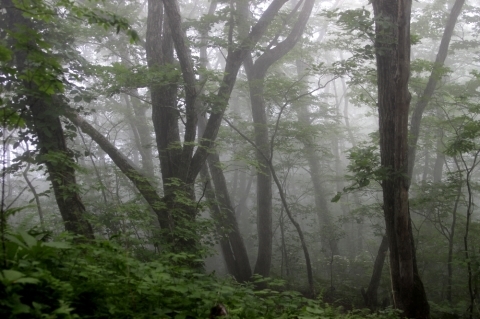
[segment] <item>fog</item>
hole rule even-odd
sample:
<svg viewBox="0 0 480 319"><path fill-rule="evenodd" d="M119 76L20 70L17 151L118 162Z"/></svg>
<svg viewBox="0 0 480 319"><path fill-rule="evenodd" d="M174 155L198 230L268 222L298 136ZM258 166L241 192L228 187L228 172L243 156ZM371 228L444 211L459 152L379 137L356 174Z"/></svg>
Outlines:
<svg viewBox="0 0 480 319"><path fill-rule="evenodd" d="M480 94L479 5L473 1L433 0L413 1L409 33L408 98L404 133L394 128L391 154L405 159L399 170L386 165L389 148L378 114L387 91L380 88L388 81L401 89L401 66L393 73L381 69L381 59L402 59L401 42L390 44L380 39L390 30L384 13L375 13L370 1L200 1L76 1L67 5L61 1L39 1L44 5L24 4L22 16L15 1L1 1L0 104L3 112L2 147L2 233L5 229L38 230L56 237L66 230L96 240L111 240L143 262L168 253L190 253L201 259L203 271L221 278L233 278L239 282L251 282L252 275L284 280L284 288L346 308L384 309L389 306L409 310L396 303L394 257L387 241L389 215L385 198L389 181L401 178L406 195L407 250L412 249L415 280L421 278L432 314L471 318L478 314L480 221L477 207L479 186ZM391 98L393 115L402 102L398 95ZM399 138L405 139L405 147L393 150ZM394 228L402 222L396 214Z"/></svg>

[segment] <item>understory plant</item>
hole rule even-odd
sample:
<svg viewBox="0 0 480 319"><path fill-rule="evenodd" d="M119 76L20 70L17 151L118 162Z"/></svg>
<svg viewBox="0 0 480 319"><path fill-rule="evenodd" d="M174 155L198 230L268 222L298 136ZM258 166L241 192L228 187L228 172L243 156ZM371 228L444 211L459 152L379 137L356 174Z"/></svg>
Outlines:
<svg viewBox="0 0 480 319"><path fill-rule="evenodd" d="M0 318L207 318L211 307L222 302L228 310L228 318L365 318L369 317L386 318L396 318L397 314L391 311L374 315L360 310L347 313L319 301L307 299L294 291L281 291L282 281L267 279L255 279L267 281L269 289L255 290L254 283L240 285L229 278L221 278L189 267L196 257L188 254L160 254L155 261L144 262L134 258L132 253L113 242L104 240L85 242L66 234L52 240L48 233L31 230L7 230L2 243L0 275Z"/></svg>

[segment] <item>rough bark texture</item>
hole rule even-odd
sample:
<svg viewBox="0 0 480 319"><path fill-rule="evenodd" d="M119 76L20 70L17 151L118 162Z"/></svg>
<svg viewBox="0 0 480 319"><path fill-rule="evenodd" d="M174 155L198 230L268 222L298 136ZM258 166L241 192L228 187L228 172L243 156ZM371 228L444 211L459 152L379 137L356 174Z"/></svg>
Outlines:
<svg viewBox="0 0 480 319"><path fill-rule="evenodd" d="M423 285L417 271L408 202L408 147L407 143L408 133L408 112L410 97L408 90L408 84L410 69L410 24L411 0L374 0L373 4L376 21L375 31L376 35L375 43L377 66L378 97L380 141L381 165L385 172L385 176L382 182L384 211L387 234L389 241L391 275L395 307L402 309L406 318L429 318L429 307Z"/></svg>
<svg viewBox="0 0 480 319"><path fill-rule="evenodd" d="M75 164L72 153L67 147L62 125L59 117L62 113L62 97L41 92L33 82L24 81L26 103L30 108L30 115L26 121L37 137L37 147L39 151L39 161L46 165L56 200L67 231L83 236L88 239L94 239L92 227L85 217L85 208L80 198L75 175ZM10 30L22 33L20 26L35 28L31 21L26 19L11 0L2 0L7 13L7 24ZM23 48L19 47L14 38L10 38L10 44L14 53L14 62L18 72L21 73L27 70L28 52ZM31 43L30 51L41 50L35 47L36 43Z"/></svg>

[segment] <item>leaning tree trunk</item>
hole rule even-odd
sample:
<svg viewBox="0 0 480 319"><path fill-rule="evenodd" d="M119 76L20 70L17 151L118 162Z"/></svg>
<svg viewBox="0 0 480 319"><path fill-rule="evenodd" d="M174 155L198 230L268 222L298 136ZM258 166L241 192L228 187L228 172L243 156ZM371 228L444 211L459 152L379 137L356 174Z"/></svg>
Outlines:
<svg viewBox="0 0 480 319"><path fill-rule="evenodd" d="M27 121L30 127L34 131L37 138L36 142L39 153L39 160L46 165L56 200L67 231L83 236L88 239L94 239L93 229L85 216L85 208L79 196L79 187L76 181L75 172L75 164L72 153L67 147L62 125L59 117L63 111L62 97L41 92L36 84L32 82L24 81L27 98L26 104L30 107L31 116ZM7 11L7 26L13 32L23 32L21 26L35 28L30 21L23 16L23 12L15 7L12 0L3 0L4 7ZM16 68L19 73L26 71L29 57L27 50L12 38L10 42L15 58ZM42 55L42 49L36 47L36 43L30 43L30 50Z"/></svg>
<svg viewBox="0 0 480 319"><path fill-rule="evenodd" d="M441 69L444 65L448 52L450 42L457 19L462 10L465 0L456 0L451 11L443 34L439 49L427 84L422 95L419 97L412 114L410 129L410 135L408 161L408 175L411 179L413 174L413 170L416 154L416 147L419 136L421 120L424 110L428 105L434 93L437 83L442 77Z"/></svg>
<svg viewBox="0 0 480 319"><path fill-rule="evenodd" d="M378 250L377 255L375 259L373 271L368 287L366 291L362 288L361 292L364 298L365 306L374 311L378 307L378 303L377 292L380 284L381 278L384 262L388 249L389 242L387 236L384 235Z"/></svg>
<svg viewBox="0 0 480 319"><path fill-rule="evenodd" d="M69 112L64 115L93 140L97 143L102 150L109 155L109 156L115 164L135 186L138 191L156 214L158 221L164 232L169 229L170 225L168 218L168 216L162 208L163 206L163 199L158 194L155 186L151 184L149 179L122 153L100 132L97 130L83 118L73 112Z"/></svg>
<svg viewBox="0 0 480 319"><path fill-rule="evenodd" d="M404 316L408 318L429 318L429 307L424 288L417 269L408 203L408 195L409 181L407 177L408 171L408 112L410 101L410 94L408 90L408 83L410 72L410 30L411 0L373 0L373 7L376 20L375 29L376 36L375 41L377 71L380 145L381 165L386 175L382 181L384 211L387 235L389 240L391 276L393 290L394 306L404 311Z"/></svg>
<svg viewBox="0 0 480 319"><path fill-rule="evenodd" d="M236 218L235 213L225 177L221 166L220 157L216 148L213 148L207 160L200 173L203 179L207 181L206 188L209 197L212 214L215 221L216 228L220 238L220 244L226 265L229 272L239 282L245 282L251 279L252 274L249 260L247 252ZM207 69L208 65L207 45L208 29L208 24L204 24L200 29L200 66ZM204 116L198 115L198 132L199 136L203 135L208 120ZM213 0L210 4L207 14L209 16L213 15L217 6L217 1ZM207 80L204 74L200 74L199 79L202 82ZM197 111L201 114L202 105L198 102ZM198 93L203 94L203 89ZM213 180L213 185L209 182Z"/></svg>

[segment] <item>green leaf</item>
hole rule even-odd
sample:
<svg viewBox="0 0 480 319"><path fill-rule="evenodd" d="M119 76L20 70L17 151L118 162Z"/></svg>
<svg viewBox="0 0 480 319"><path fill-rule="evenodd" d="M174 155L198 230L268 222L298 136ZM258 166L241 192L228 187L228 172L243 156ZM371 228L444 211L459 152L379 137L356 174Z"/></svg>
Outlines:
<svg viewBox="0 0 480 319"><path fill-rule="evenodd" d="M70 244L66 242L47 242L42 245L45 246L58 249L68 249L72 248Z"/></svg>
<svg viewBox="0 0 480 319"><path fill-rule="evenodd" d="M339 201L341 197L342 193L341 192L337 192L337 194L331 199L332 200L330 201L335 203Z"/></svg>
<svg viewBox="0 0 480 319"><path fill-rule="evenodd" d="M31 248L32 247L36 246L38 242L35 238L26 232L24 231L19 231L19 233L22 238L27 245L27 246Z"/></svg>
<svg viewBox="0 0 480 319"><path fill-rule="evenodd" d="M15 270L3 270L1 273L2 277L4 280L12 282L17 280L25 276L24 274Z"/></svg>
<svg viewBox="0 0 480 319"><path fill-rule="evenodd" d="M20 247L25 248L29 248L24 244L26 243L24 243L16 237L11 235L6 234L5 237L7 239L11 242L16 244Z"/></svg>
<svg viewBox="0 0 480 319"><path fill-rule="evenodd" d="M9 61L11 59L12 53L9 49L1 45L0 46L0 61Z"/></svg>
<svg viewBox="0 0 480 319"><path fill-rule="evenodd" d="M37 279L29 277L23 277L25 278L21 278L15 281L15 283L23 283L28 284L26 283L34 284L38 284L40 281Z"/></svg>

